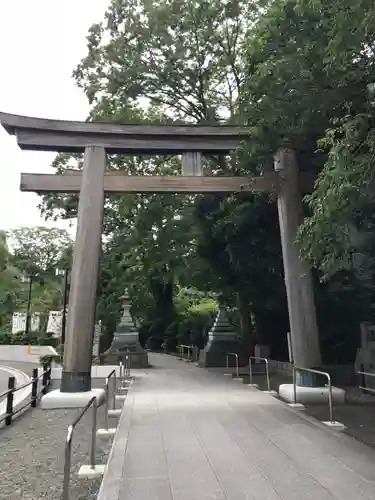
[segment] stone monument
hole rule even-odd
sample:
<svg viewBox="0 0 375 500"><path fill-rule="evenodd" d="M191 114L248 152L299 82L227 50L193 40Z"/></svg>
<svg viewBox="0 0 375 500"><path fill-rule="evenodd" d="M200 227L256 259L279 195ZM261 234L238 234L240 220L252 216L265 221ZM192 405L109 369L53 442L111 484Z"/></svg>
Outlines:
<svg viewBox="0 0 375 500"><path fill-rule="evenodd" d="M224 309L220 308L208 336L208 342L200 354L199 364L208 367L226 367L227 355L228 352L239 353L239 343L236 332L230 324L226 313Z"/></svg>
<svg viewBox="0 0 375 500"><path fill-rule="evenodd" d="M119 324L116 329L112 343L108 350L104 354L107 364L110 360L116 363L121 360L126 355L130 355L131 364L131 368L148 368L148 359L147 352L142 347L139 341L139 335L137 330L134 325L130 310L131 305L129 296L126 292L121 298L123 302L123 313Z"/></svg>

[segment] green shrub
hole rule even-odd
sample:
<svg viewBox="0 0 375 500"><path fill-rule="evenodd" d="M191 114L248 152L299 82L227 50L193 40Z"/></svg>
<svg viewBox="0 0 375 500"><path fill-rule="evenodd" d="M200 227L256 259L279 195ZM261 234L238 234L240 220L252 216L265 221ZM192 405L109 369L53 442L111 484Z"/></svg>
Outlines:
<svg viewBox="0 0 375 500"><path fill-rule="evenodd" d="M177 342L181 344L192 344L197 346L202 349L207 341L208 333L212 325L217 312L217 305L215 301L211 299L204 299L199 302L192 304L184 311L180 311L180 316L178 324Z"/></svg>
<svg viewBox="0 0 375 500"><path fill-rule="evenodd" d="M27 335L23 332L19 332L15 334L13 334L7 330L0 330L0 345L50 345L55 348L58 344L58 339L54 338L51 334L45 334L41 332L32 332Z"/></svg>

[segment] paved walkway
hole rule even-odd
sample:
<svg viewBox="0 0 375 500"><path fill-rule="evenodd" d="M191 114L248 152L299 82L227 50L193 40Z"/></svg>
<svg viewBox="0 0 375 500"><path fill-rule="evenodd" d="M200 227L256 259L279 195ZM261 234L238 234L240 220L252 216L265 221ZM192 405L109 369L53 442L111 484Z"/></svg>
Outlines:
<svg viewBox="0 0 375 500"><path fill-rule="evenodd" d="M150 354L150 361L155 367L135 374L135 380L129 392L98 500L347 500L373 500L375 496L375 451L345 435L337 433L287 407L280 401L221 375L179 361L164 355Z"/></svg>

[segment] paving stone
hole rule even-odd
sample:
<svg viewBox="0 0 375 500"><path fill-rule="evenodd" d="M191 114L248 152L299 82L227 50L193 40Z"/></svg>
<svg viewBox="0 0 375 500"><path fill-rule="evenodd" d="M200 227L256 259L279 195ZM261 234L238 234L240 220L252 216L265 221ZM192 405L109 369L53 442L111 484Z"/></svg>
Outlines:
<svg viewBox="0 0 375 500"><path fill-rule="evenodd" d="M121 487L119 499L130 500L174 500L172 496L168 478L135 478L131 479L124 479Z"/></svg>

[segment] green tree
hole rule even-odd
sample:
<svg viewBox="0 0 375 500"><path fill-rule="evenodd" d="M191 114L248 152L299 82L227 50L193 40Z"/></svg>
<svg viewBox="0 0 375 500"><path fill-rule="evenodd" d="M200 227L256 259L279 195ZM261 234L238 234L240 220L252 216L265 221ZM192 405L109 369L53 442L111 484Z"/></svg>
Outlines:
<svg viewBox="0 0 375 500"><path fill-rule="evenodd" d="M6 232L1 230L0 235L0 329L9 328L12 314L19 302L19 298L22 293L23 286L20 280L20 271L11 264L11 255L7 243Z"/></svg>
<svg viewBox="0 0 375 500"><path fill-rule="evenodd" d="M218 1L196 3L189 1L154 2L134 0L126 2L112 1L105 15L105 22L91 26L88 38L88 54L73 73L77 83L85 92L92 106L90 119L120 122L151 122L168 123L183 120L197 123L222 121L234 118L236 103L244 75L240 64L242 45L247 33L258 14L258 6L239 1L224 4ZM111 323L118 313L117 303L123 282L114 268L121 269L121 261L128 277L128 285L135 298L134 310L139 312L151 303L154 317L162 318L163 327L174 318L173 294L177 278L184 266L182 262L191 257L193 242L188 216L177 218L181 204L189 206L192 201L182 197L135 196L106 200L104 232L109 241L105 244L99 311L109 311L107 305L112 304ZM181 168L179 159L109 157L109 169L125 169L131 173L177 174ZM45 196L42 207L46 216L76 216L77 197L57 196ZM60 172L68 167L82 168L82 158L76 155L58 155L53 166ZM231 168L221 159L206 159L207 168ZM119 255L123 251L122 261Z"/></svg>
<svg viewBox="0 0 375 500"><path fill-rule="evenodd" d="M59 228L49 228L41 226L35 227L24 227L11 230L8 235L8 239L11 244L14 264L23 272L27 275L36 274L55 274L55 270L62 264L62 259L65 259L72 245L72 241L67 231Z"/></svg>
<svg viewBox="0 0 375 500"><path fill-rule="evenodd" d="M63 278L56 275L56 270L67 266L71 257L72 243L70 236L66 231L55 228L42 227L23 227L8 232L8 240L12 251L7 254L8 265L2 275L0 296L4 312L4 322L10 329L10 319L14 311L26 311L28 302L29 284L30 277L32 277L31 312L41 312L41 331L45 328L49 311L61 308L63 299Z"/></svg>
<svg viewBox="0 0 375 500"><path fill-rule="evenodd" d="M313 194L306 198L308 205L307 218L301 232L302 255L321 270L323 278L327 278L340 269L345 268L353 251L363 253L365 239L352 240L353 227L362 226L361 231L372 221L367 208L372 201L371 177L374 69L373 62L375 30L373 1L364 0L359 2L318 0L276 0L249 35L245 53L246 77L241 94L241 111L250 128L252 136L243 153L243 160L252 171L272 169L272 157L275 150L286 141L295 148L300 166L305 170L320 173Z"/></svg>
<svg viewBox="0 0 375 500"><path fill-rule="evenodd" d="M313 193L306 197L306 218L300 232L301 255L318 269L320 279L328 280L325 285L317 285L318 316L323 344L350 344L350 356L341 349L334 361L355 356L353 326L371 315L373 268L372 262L373 192L371 181L373 105L374 4L368 1L352 2L346 0L331 2L327 0L276 0L250 33L244 55L246 77L241 95L241 112L251 131L251 138L239 156L243 166L252 172L272 169L272 157L275 150L286 141L296 149L300 169L320 173ZM333 312L335 308L335 322L342 321L340 333L333 327ZM327 310L327 304L334 306Z"/></svg>

